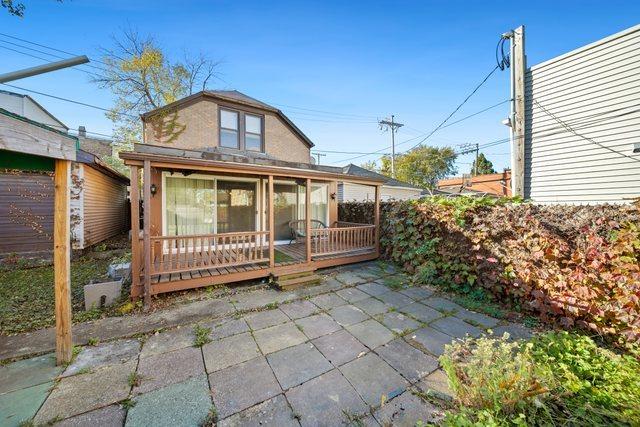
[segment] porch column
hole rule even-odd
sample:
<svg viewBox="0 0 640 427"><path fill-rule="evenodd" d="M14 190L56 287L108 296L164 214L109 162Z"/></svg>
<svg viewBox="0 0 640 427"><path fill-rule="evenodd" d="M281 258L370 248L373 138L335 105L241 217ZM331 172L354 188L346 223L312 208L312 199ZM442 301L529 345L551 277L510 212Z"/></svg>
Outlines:
<svg viewBox="0 0 640 427"><path fill-rule="evenodd" d="M274 236L275 229L274 210L273 202L274 196L274 190L273 175L268 175L268 210L269 244L269 263L271 269L275 266Z"/></svg>
<svg viewBox="0 0 640 427"><path fill-rule="evenodd" d="M306 247L306 262L309 263L311 262L311 179L307 177L306 182L305 213L305 225Z"/></svg>
<svg viewBox="0 0 640 427"><path fill-rule="evenodd" d="M151 303L150 286L151 255L150 232L151 188L151 169L149 160L144 160L143 191L143 204L144 208L143 213L143 223L144 265L144 303L145 309L149 309Z"/></svg>
<svg viewBox="0 0 640 427"><path fill-rule="evenodd" d="M56 359L58 366L70 362L72 358L72 334L71 327L72 323L71 306L70 273L70 179L71 161L67 160L56 159L54 175L54 233L53 237L54 243L54 283L55 305L56 335Z"/></svg>
<svg viewBox="0 0 640 427"><path fill-rule="evenodd" d="M381 194L380 193L380 186L376 184L375 191L374 217L375 233L375 237L376 255L379 256L380 252L380 198Z"/></svg>
<svg viewBox="0 0 640 427"><path fill-rule="evenodd" d="M139 237L140 233L139 218L139 201L140 197L139 176L139 170L138 166L130 166L130 190L131 212L131 244L132 252L131 275L131 280L132 284L131 289L131 298L137 298L140 294L140 273L141 269L140 248L140 242Z"/></svg>

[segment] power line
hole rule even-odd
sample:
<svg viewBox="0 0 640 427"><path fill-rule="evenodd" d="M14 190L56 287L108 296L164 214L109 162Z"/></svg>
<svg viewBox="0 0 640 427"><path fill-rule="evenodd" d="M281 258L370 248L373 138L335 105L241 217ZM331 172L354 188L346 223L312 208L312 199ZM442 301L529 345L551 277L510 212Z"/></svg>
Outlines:
<svg viewBox="0 0 640 427"><path fill-rule="evenodd" d="M37 59L42 60L46 62L50 62L52 60L49 58L45 58L25 52L20 51L6 46L0 45L0 48L18 53L27 56ZM74 70L88 74L94 76L98 76L98 75L87 70L85 70L81 68L75 67L70 68ZM67 58L62 58L65 59L69 59Z"/></svg>
<svg viewBox="0 0 640 427"><path fill-rule="evenodd" d="M113 110L89 104L82 102L69 99L37 91L5 83L1 83L4 85L16 89L40 95L67 102L107 112L114 112ZM122 112L115 111L115 113L120 115L127 116L133 118L138 118L138 116Z"/></svg>

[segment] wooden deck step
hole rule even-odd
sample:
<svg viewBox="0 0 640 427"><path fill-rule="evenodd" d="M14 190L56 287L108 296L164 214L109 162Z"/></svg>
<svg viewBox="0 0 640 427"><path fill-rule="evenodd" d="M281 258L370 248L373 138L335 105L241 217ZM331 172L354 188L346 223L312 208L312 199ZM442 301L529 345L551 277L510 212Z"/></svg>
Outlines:
<svg viewBox="0 0 640 427"><path fill-rule="evenodd" d="M298 273L280 276L275 278L275 283L277 287L281 290L293 290L302 287L318 283L322 281L322 277L316 274L312 271L307 271L309 272Z"/></svg>

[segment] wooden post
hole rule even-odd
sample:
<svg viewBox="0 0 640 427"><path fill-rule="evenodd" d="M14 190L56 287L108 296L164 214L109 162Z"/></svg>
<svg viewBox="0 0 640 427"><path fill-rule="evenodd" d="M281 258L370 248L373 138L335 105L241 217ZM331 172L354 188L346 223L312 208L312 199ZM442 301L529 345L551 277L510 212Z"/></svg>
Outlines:
<svg viewBox="0 0 640 427"><path fill-rule="evenodd" d="M151 207L151 192L150 188L151 182L151 169L149 160L144 160L144 173L143 178L144 182L143 197L143 228L144 250L144 303L145 309L149 308L151 304L150 281L151 259L150 229Z"/></svg>
<svg viewBox="0 0 640 427"><path fill-rule="evenodd" d="M140 296L140 274L141 270L140 245L139 234L140 236L139 209L140 188L139 185L139 170L138 166L130 166L130 190L131 212L131 240L132 256L131 275L132 279L131 294L132 299Z"/></svg>
<svg viewBox="0 0 640 427"><path fill-rule="evenodd" d="M269 263L271 269L275 266L275 261L274 234L275 230L274 209L274 187L273 176L269 174L268 179L268 213L269 235Z"/></svg>
<svg viewBox="0 0 640 427"><path fill-rule="evenodd" d="M54 184L55 191L54 200L54 270L56 337L56 360L58 365L69 363L72 358L72 333L71 328L72 322L71 307L70 272L70 179L71 161L67 160L55 159Z"/></svg>
<svg viewBox="0 0 640 427"><path fill-rule="evenodd" d="M381 194L380 193L381 186L376 185L375 190L374 216L375 234L375 239L376 255L379 256L380 252L380 247L379 243L380 239L380 198Z"/></svg>
<svg viewBox="0 0 640 427"><path fill-rule="evenodd" d="M311 179L307 177L306 181L305 208L305 221L306 251L306 262L309 263L311 262Z"/></svg>
<svg viewBox="0 0 640 427"><path fill-rule="evenodd" d="M511 50L513 61L511 68L513 108L512 139L512 196L524 196L524 181L525 135L525 81L526 61L524 43L525 43L524 32L524 25L514 30L511 39Z"/></svg>

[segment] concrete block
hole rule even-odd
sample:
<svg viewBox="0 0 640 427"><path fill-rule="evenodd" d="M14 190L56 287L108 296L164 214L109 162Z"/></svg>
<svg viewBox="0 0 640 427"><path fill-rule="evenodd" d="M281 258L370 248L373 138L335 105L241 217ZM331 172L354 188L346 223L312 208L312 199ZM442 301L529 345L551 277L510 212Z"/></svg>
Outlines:
<svg viewBox="0 0 640 427"><path fill-rule="evenodd" d="M113 304L121 295L123 279L113 281L100 283L90 284L84 286L85 306L85 310L89 310L93 308L107 306Z"/></svg>

